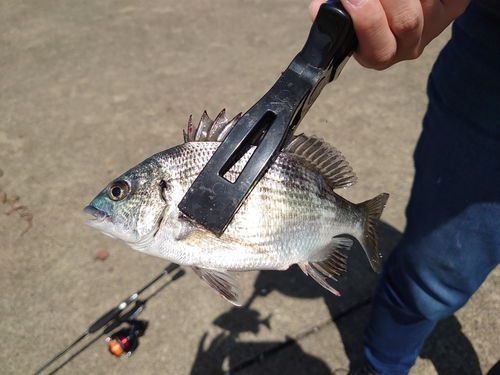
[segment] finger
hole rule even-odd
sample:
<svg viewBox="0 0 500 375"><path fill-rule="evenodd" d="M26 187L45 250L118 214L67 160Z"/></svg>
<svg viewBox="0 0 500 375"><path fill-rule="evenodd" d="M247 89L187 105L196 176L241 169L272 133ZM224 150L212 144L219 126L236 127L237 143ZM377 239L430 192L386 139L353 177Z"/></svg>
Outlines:
<svg viewBox="0 0 500 375"><path fill-rule="evenodd" d="M379 0L341 0L344 7L352 18L355 30L358 37L358 46L354 56L361 65L371 68L382 69L388 66L388 62L392 60L396 53L397 49L396 39L391 31L385 14L384 9ZM321 5L326 0L312 0L309 6L309 13L311 20L314 20Z"/></svg>
<svg viewBox="0 0 500 375"><path fill-rule="evenodd" d="M420 0L407 0L403 1L397 0L380 0L386 15L389 26L396 39L397 45L396 55L392 59L394 63L399 61L417 58L421 53L423 49L421 46L421 39L424 26L424 16Z"/></svg>
<svg viewBox="0 0 500 375"><path fill-rule="evenodd" d="M426 45L437 36L459 16L465 11L471 0L442 0L438 2L430 0L421 0L425 21L425 26L422 39L423 39L422 44Z"/></svg>
<svg viewBox="0 0 500 375"><path fill-rule="evenodd" d="M369 68L380 69L384 69L390 65L397 51L397 40L391 30L383 7L379 0L341 0L344 7L351 17L358 40L358 47L354 55L357 61L362 65Z"/></svg>
<svg viewBox="0 0 500 375"><path fill-rule="evenodd" d="M312 0L309 6L309 15L312 22L314 22L314 21L319 10L319 7L327 0Z"/></svg>

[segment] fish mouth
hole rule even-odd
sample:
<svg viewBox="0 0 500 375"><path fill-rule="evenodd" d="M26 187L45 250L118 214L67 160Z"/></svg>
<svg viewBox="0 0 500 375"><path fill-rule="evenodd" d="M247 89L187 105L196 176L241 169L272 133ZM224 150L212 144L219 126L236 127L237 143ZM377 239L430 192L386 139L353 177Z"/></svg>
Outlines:
<svg viewBox="0 0 500 375"><path fill-rule="evenodd" d="M109 218L109 215L103 211L98 209L93 206L90 205L84 208L84 212L94 216L96 218L88 220L87 219L86 224L92 225L90 224L95 224L96 220L98 222L102 222Z"/></svg>
<svg viewBox="0 0 500 375"><path fill-rule="evenodd" d="M105 212L91 205L84 208L84 212L94 216L94 219L86 220L85 224L100 231L104 234L110 237L114 238L118 238L116 235L116 229L113 224L111 220L111 216Z"/></svg>

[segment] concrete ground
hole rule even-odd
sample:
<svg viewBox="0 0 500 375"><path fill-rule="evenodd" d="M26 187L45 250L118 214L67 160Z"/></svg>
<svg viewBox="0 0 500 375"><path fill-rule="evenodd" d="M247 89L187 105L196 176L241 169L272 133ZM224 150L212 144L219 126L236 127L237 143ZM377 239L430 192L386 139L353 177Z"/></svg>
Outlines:
<svg viewBox="0 0 500 375"><path fill-rule="evenodd" d="M269 89L304 43L310 27L306 0L174 1L140 0L105 0L88 2L5 0L0 5L0 167L5 174L0 178L0 188L10 200L18 194L21 207L9 215L0 214L0 374L30 374L83 333L97 318L158 275L168 262L143 255L83 224L90 216L81 211L110 180L154 153L182 143L182 131L191 113L196 119L205 109L213 117L224 107L230 116L246 110ZM79 374L219 374L229 371L240 374L325 374L346 375L362 362L361 333L369 311L370 297L376 279L359 247L351 249L348 275L335 285L344 295L335 298L295 267L286 272L252 272L239 274L245 306L236 309L210 291L191 270L150 298L140 318L150 323L137 351L129 359L112 357L103 338L97 334L84 338L75 349L77 354L61 367L74 351L42 373ZM379 231L383 253L388 254L405 226L404 210L413 176L412 154L426 105L425 84L434 59L449 37L448 31L430 45L419 60L402 63L383 72L369 71L350 61L338 81L328 85L299 128L303 133L319 135L343 152L359 177L358 184L340 193L356 203L385 191L391 194ZM434 329L411 375L486 374L499 360L500 269L496 269L466 306ZM103 249L110 254L104 261L94 258ZM141 296L145 298L164 284L160 282ZM0 208L8 212L14 203L6 202Z"/></svg>

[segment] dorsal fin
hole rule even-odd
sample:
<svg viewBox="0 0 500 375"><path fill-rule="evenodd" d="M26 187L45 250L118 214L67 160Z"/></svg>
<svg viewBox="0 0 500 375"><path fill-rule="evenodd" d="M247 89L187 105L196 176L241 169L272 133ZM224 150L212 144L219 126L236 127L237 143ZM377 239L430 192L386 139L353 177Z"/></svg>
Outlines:
<svg viewBox="0 0 500 375"><path fill-rule="evenodd" d="M299 157L325 178L327 184L333 189L349 187L356 183L357 177L348 163L341 153L323 140L314 135L309 137L301 134L294 137L287 143L283 149L284 152L293 153Z"/></svg>
<svg viewBox="0 0 500 375"><path fill-rule="evenodd" d="M333 189L348 187L354 185L357 179L355 174L341 153L318 137L314 135L309 137L302 134L291 138L283 148L283 152L292 153L299 157L312 168L321 174L325 179L327 184ZM187 132L183 130L184 142L222 142L229 132L242 116L241 112L232 119L228 120L225 113L225 109L223 109L216 118L212 121L205 110L196 129L193 126L191 115L188 122Z"/></svg>
<svg viewBox="0 0 500 375"><path fill-rule="evenodd" d="M212 121L205 110L196 129L193 126L191 115L188 122L187 132L183 130L184 142L222 142L237 121L241 118L242 114L240 113L236 115L232 120L228 120L225 114L225 108L218 115L215 120Z"/></svg>

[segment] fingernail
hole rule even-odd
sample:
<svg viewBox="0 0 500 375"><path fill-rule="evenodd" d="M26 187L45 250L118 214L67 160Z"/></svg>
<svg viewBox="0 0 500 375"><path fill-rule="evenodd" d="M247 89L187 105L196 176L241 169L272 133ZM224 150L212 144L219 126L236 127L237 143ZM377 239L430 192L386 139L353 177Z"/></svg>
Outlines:
<svg viewBox="0 0 500 375"><path fill-rule="evenodd" d="M347 0L349 3L356 7L358 7L362 5L366 0Z"/></svg>

